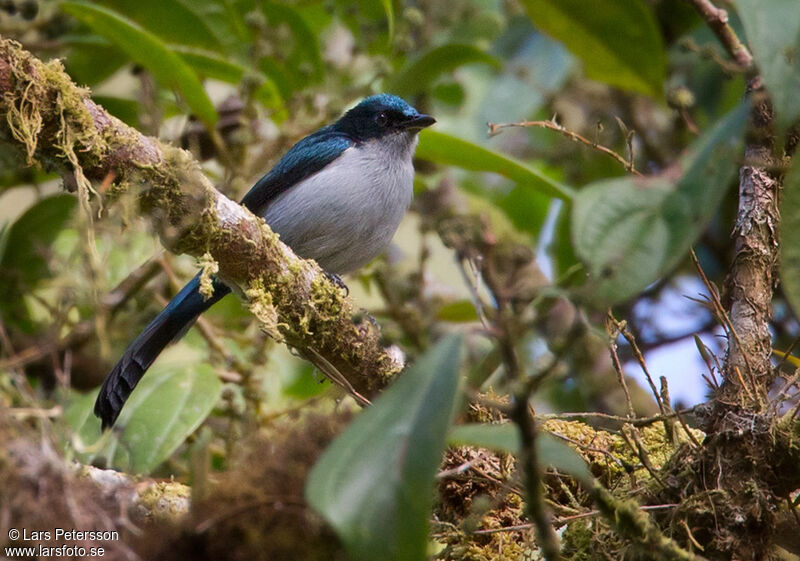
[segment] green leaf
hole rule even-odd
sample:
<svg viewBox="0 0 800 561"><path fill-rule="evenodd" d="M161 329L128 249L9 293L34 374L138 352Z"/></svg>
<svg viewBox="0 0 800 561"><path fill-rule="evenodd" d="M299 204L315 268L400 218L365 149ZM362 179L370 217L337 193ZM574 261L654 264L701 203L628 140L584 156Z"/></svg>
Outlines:
<svg viewBox="0 0 800 561"><path fill-rule="evenodd" d="M470 45L448 44L432 49L410 62L389 81L384 89L402 96L410 97L415 94L426 90L433 81L440 76L466 64L487 64L498 69L501 65L499 60L493 56Z"/></svg>
<svg viewBox="0 0 800 561"><path fill-rule="evenodd" d="M796 160L785 179L782 199L780 205L781 226L780 261L780 275L782 287L787 300L794 312L796 317L800 317L800 165Z"/></svg>
<svg viewBox="0 0 800 561"><path fill-rule="evenodd" d="M476 423L453 426L449 433L447 441L450 446L472 446L507 453L518 454L521 447L519 434L514 423L507 422L499 424L490 424Z"/></svg>
<svg viewBox="0 0 800 561"><path fill-rule="evenodd" d="M249 71L244 66L220 57L213 53L186 47L176 46L172 49L179 54L187 64L191 66L199 76L211 78L233 84L239 84L248 72L260 81L261 85L257 87L253 94L255 98L265 106L272 108L283 108L283 99L274 82L262 73L255 71Z"/></svg>
<svg viewBox="0 0 800 561"><path fill-rule="evenodd" d="M139 104L136 100L110 96L94 95L91 98L110 113L129 125L135 127L139 127Z"/></svg>
<svg viewBox="0 0 800 561"><path fill-rule="evenodd" d="M496 197L495 204L502 209L517 229L524 232L528 232L536 236L541 235L541 229L546 219L552 200L541 193L526 188L521 185L517 185L507 193Z"/></svg>
<svg viewBox="0 0 800 561"><path fill-rule="evenodd" d="M390 44L394 37L394 30L395 26L394 19L394 13L392 0L380 0L385 12L388 26L388 40Z"/></svg>
<svg viewBox="0 0 800 561"><path fill-rule="evenodd" d="M796 0L772 0L765 2L758 0L735 0L735 4L746 33L748 41L762 77L771 97L780 129L785 130L800 117L800 12Z"/></svg>
<svg viewBox="0 0 800 561"><path fill-rule="evenodd" d="M8 221L4 221L0 226L0 263L2 263L5 252L6 246L7 246L8 236L10 232L10 227Z"/></svg>
<svg viewBox="0 0 800 561"><path fill-rule="evenodd" d="M571 206L562 204L555 222L553 238L547 249L548 253L552 259L556 284L569 286L576 282L572 274L576 267L583 268L575 254L571 233Z"/></svg>
<svg viewBox="0 0 800 561"><path fill-rule="evenodd" d="M31 285L47 273L48 269L47 251L52 242L72 217L76 204L76 197L65 194L57 194L40 200L18 218L9 229L7 246L0 263L3 273L0 277L0 282L6 282L10 274L19 276L19 280L27 285Z"/></svg>
<svg viewBox="0 0 800 561"><path fill-rule="evenodd" d="M420 134L420 140L415 157L445 165L453 165L467 170L497 173L521 185L558 198L570 199L575 195L572 189L554 180L538 170L510 157L439 131L423 130Z"/></svg>
<svg viewBox="0 0 800 561"><path fill-rule="evenodd" d="M135 61L148 69L159 82L178 91L194 114L210 128L218 120L216 111L196 74L182 59L157 37L129 19L110 9L78 1L68 1L60 4L63 11L75 17L90 27L95 32L105 37L122 50Z"/></svg>
<svg viewBox="0 0 800 561"><path fill-rule="evenodd" d="M449 336L424 355L369 407L360 414L346 431L332 443L314 467L306 484L306 496L309 502L334 528L354 558L373 561L426 559L427 525L432 505L434 480L444 448L446 435L455 406L459 374L460 336Z"/></svg>
<svg viewBox="0 0 800 561"><path fill-rule="evenodd" d="M244 48L245 52L253 42L253 34L246 21L246 15L254 9L254 2L249 0L242 2L238 0L186 0L199 4L197 9L203 16L217 31L217 36L229 46L231 41Z"/></svg>
<svg viewBox="0 0 800 561"><path fill-rule="evenodd" d="M634 296L677 264L714 215L737 170L736 161L741 151L741 139L748 108L742 104L696 141L674 168L657 177L645 178L627 177L601 181L585 187L575 198L572 214L572 231L576 254L588 267L591 277L586 287L587 296L600 306L607 306Z"/></svg>
<svg viewBox="0 0 800 561"><path fill-rule="evenodd" d="M211 366L204 364L186 367L155 366L148 371L129 398L119 417L110 440L97 452L78 454L82 461L89 462L103 456L116 468L133 473L147 474L168 458L205 419L218 401L222 384ZM73 431L78 434L85 445L100 438L100 422L92 413L97 391L77 399L66 408L65 417Z"/></svg>
<svg viewBox="0 0 800 561"><path fill-rule="evenodd" d="M208 23L213 20L202 16L197 9L197 5L201 2L186 0L95 0L94 4L99 4L104 7L132 20L150 33L159 37L166 42L216 50L220 50L222 45L217 38L215 31Z"/></svg>
<svg viewBox="0 0 800 561"><path fill-rule="evenodd" d="M70 47L64 61L65 67L68 73L76 83L93 86L107 79L129 61L128 56L106 39L94 34L87 33L79 35L70 35L63 38L63 42ZM97 56L98 51L103 53L102 57Z"/></svg>
<svg viewBox="0 0 800 561"><path fill-rule="evenodd" d="M455 322L470 322L477 321L479 317L471 300L463 299L444 304L439 310L437 314L437 318L442 321Z"/></svg>
<svg viewBox="0 0 800 561"><path fill-rule="evenodd" d="M59 194L42 199L25 212L9 227L6 234L5 249L0 260L0 292L3 296L2 316L5 321L11 321L27 331L32 329L22 296L34 290L40 281L49 274L49 257L50 247L58 234L63 230L71 219L76 205L76 197L65 194Z"/></svg>
<svg viewBox="0 0 800 561"><path fill-rule="evenodd" d="M261 8L267 18L270 26L274 27L281 24L286 24L293 34L295 45L293 51L288 60L288 67L293 70L291 77L295 79L299 78L303 62L310 63L310 78L316 82L322 78L324 69L319 44L316 35L302 16L293 7L269 1L261 1Z"/></svg>
<svg viewBox="0 0 800 561"><path fill-rule="evenodd" d="M473 446L517 455L520 451L521 445L518 429L513 423L491 424L483 424L477 423L453 427L448 436L448 443L452 446ZM536 449L539 462L543 465L551 466L561 472L581 480L587 481L593 479L590 470L584 459L564 442L548 432L538 431L536 439Z"/></svg>
<svg viewBox="0 0 800 561"><path fill-rule="evenodd" d="M584 0L522 0L530 18L537 27L547 34L563 43L575 56L582 60L588 77L623 89L656 97L662 97L662 86L666 72L666 61L663 43L654 15L646 3L641 0L594 0L589 4Z"/></svg>

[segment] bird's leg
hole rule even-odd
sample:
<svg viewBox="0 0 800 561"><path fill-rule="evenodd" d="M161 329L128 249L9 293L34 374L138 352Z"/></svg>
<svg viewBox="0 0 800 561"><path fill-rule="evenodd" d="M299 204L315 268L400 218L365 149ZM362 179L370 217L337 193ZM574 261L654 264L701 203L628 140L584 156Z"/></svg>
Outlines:
<svg viewBox="0 0 800 561"><path fill-rule="evenodd" d="M327 272L329 271L323 271L326 277L335 285L339 288L345 290L345 296L349 296L349 288L344 282L338 274Z"/></svg>

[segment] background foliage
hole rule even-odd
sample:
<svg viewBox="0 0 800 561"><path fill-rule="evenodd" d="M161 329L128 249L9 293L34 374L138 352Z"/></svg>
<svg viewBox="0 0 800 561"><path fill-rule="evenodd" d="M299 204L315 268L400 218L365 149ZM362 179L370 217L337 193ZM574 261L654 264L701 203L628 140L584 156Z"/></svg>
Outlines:
<svg viewBox="0 0 800 561"><path fill-rule="evenodd" d="M0 35L17 39L43 59L60 57L73 80L92 89L93 98L130 126L189 149L222 191L237 199L298 139L333 119L359 98L382 90L397 93L439 121L420 135L414 205L388 254L348 280L353 298L379 321L387 344L397 344L415 366L329 448L311 475L305 496L354 556L366 559L481 558L435 532L446 520L447 493L431 493L450 426L513 418L513 403L532 394L536 413L578 411L610 415L602 426L619 431L613 416L655 414L660 406L632 379L622 387L606 346L610 339L629 375L643 379L632 340L654 361L666 350L675 371L660 388L670 410L702 401L701 391L679 393L704 373L711 386L719 370L710 353L723 354L722 328L699 294L706 291L688 254L693 247L710 281L720 286L734 256L730 240L747 113L745 73L728 60L712 33L688 3L671 0L598 0L590 10L579 0L338 1L163 0L13 1L1 4ZM192 259L162 253L129 196L115 194L110 177L83 206L59 191L61 180L5 144L0 147L0 336L0 403L4 408L50 410L61 453L82 462L195 483L234 467L238 443L259 431L269 433L309 409L331 413L342 396L308 365L260 332L234 297L219 303L184 339L169 349L133 394L113 434L102 436L91 410L96 388L129 341L197 269ZM780 146L800 114L800 13L790 1L735 1L731 24L740 37L746 36L773 102ZM797 169L786 180L782 291L776 292L771 328L776 348L787 349L798 334L800 260L797 255ZM521 450L505 425L452 429L450 443L499 449L497 463ZM583 463L567 446L545 440L537 460L585 482L591 479ZM519 517L502 524L527 523L510 541L529 551L532 492L523 490L519 475L505 470ZM461 522L480 528L494 504L479 503L477 493L461 500ZM625 327L607 330L607 306Z"/></svg>

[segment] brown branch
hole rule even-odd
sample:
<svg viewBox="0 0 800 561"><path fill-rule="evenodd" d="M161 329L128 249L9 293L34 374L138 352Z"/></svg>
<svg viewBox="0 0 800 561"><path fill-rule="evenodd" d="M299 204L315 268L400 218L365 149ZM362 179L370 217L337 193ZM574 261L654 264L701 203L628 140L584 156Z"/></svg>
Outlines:
<svg viewBox="0 0 800 561"><path fill-rule="evenodd" d="M633 162L632 145L628 142L631 152L630 159L626 159L621 155L611 149L597 143L589 140L581 135L564 127L553 120L545 121L525 121L514 123L488 123L490 136L497 135L501 129L513 127L535 127L544 128L555 131L574 141L582 143L611 157L617 161L628 171L638 176L643 176L640 172L635 169Z"/></svg>
<svg viewBox="0 0 800 561"><path fill-rule="evenodd" d="M93 319L87 319L73 326L68 334L61 338L57 339L50 337L24 349L0 361L0 370L21 368L38 361L47 356L79 347L95 336L97 324ZM134 270L112 290L100 298L101 305L109 318L113 318L126 302L148 282L153 278L160 268L157 260L150 260Z"/></svg>
<svg viewBox="0 0 800 561"><path fill-rule="evenodd" d="M544 487L541 472L541 466L536 447L537 430L528 403L531 393L527 391L522 391L514 397L514 404L511 410L510 417L517 427L521 442L519 457L520 466L525 478L525 489L526 511L532 519L536 532L537 543L541 549L544 559L548 561L556 561L561 560L559 540L554 528L544 501Z"/></svg>
<svg viewBox="0 0 800 561"><path fill-rule="evenodd" d="M753 63L753 58L750 52L745 45L741 42L733 29L728 22L728 15L726 10L718 8L709 0L689 0L714 33L733 59L738 63L742 70L746 70L750 69Z"/></svg>
<svg viewBox="0 0 800 561"><path fill-rule="evenodd" d="M755 92L751 117L753 129L745 149L745 164L740 169L737 217L732 235L735 241L735 255L727 281L727 290L730 300L729 314L731 329L737 336L729 340L725 369L725 380L719 400L729 404L745 404L742 399L749 398L747 406L759 411L764 409L767 394L775 376L770 360L772 352L770 327L772 298L778 254L778 232L780 221L778 206L781 178L774 172L773 139L769 131L773 116L771 105L760 93ZM749 396L743 392L745 385L739 379L744 378L752 388Z"/></svg>
<svg viewBox="0 0 800 561"><path fill-rule="evenodd" d="M284 245L262 220L218 192L187 152L159 142L123 124L90 99L87 91L74 85L59 61L41 62L15 42L0 38L0 114L0 141L18 147L29 161L73 176L79 189L89 189L88 180L101 181L113 172L115 181L109 192L113 196L128 190L138 195L142 215L149 217L166 248L175 253L186 253L199 257L207 254L218 263L220 277L240 288L264 332L302 351L305 356L320 357L323 372L333 366L359 394L370 397L403 367L382 349L379 330L332 284L314 262L300 259Z"/></svg>
<svg viewBox="0 0 800 561"><path fill-rule="evenodd" d="M666 561L703 561L703 557L681 548L676 542L664 535L640 506L632 501L619 500L598 483L594 482L582 482L583 486L591 496L601 514L618 530L620 534L632 541L640 551L644 552L649 557Z"/></svg>

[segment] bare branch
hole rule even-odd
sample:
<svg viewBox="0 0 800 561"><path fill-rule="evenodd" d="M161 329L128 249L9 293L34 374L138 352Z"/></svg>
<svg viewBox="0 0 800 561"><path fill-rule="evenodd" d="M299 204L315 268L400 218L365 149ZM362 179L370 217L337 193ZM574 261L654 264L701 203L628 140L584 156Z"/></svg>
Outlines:
<svg viewBox="0 0 800 561"><path fill-rule="evenodd" d="M555 118L545 121L525 121L513 123L488 123L490 136L497 135L503 128L518 127L535 127L544 128L555 131L574 141L582 143L611 157L617 161L628 171L638 176L643 176L640 172L635 169L633 161L632 136L632 132L626 136L626 142L628 146L630 154L628 159L609 148L602 145L595 141L591 141L579 134L564 127L556 122Z"/></svg>
<svg viewBox="0 0 800 561"><path fill-rule="evenodd" d="M745 45L741 42L733 29L728 22L728 15L726 10L718 8L709 0L689 0L710 28L715 34L733 59L738 63L743 70L749 70L753 63L753 58L750 52Z"/></svg>

